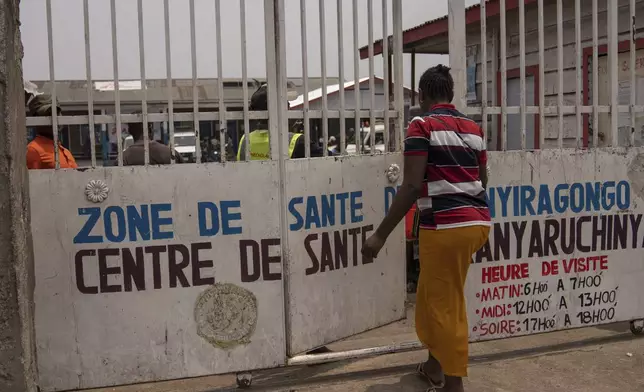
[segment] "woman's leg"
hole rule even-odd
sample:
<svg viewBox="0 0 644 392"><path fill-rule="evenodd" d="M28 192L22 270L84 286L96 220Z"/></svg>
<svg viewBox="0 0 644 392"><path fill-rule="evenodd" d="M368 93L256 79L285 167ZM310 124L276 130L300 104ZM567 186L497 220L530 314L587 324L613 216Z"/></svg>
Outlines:
<svg viewBox="0 0 644 392"><path fill-rule="evenodd" d="M418 337L429 350L430 358L425 364L426 372L436 375L440 370L446 377L443 391L463 392L462 377L467 377L468 349L468 339L469 331L464 294L464 286L472 255L485 243L489 229L484 227L473 226L437 231L421 230L419 248L421 268L417 295L416 326Z"/></svg>
<svg viewBox="0 0 644 392"><path fill-rule="evenodd" d="M459 377L446 376L446 381L445 386L442 390L442 391L449 392L464 392L463 379Z"/></svg>

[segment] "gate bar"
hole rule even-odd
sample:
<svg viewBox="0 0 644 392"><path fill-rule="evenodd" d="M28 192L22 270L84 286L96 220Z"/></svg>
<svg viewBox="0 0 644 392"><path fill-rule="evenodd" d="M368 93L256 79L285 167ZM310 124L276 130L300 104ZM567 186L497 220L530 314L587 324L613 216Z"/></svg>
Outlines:
<svg viewBox="0 0 644 392"><path fill-rule="evenodd" d="M501 145L499 150L503 151L507 151L507 55L506 38L507 34L506 21L506 0L500 0L500 61L501 83Z"/></svg>
<svg viewBox="0 0 644 392"><path fill-rule="evenodd" d="M370 106L369 110L370 116L369 124L370 128L370 154L375 154L375 117L374 113L375 105L375 89L374 68L373 21L373 0L367 0L367 15L368 37L368 51L369 79L370 101ZM383 32L383 42L386 38L386 33ZM358 91L360 91L358 84Z"/></svg>
<svg viewBox="0 0 644 392"><path fill-rule="evenodd" d="M338 37L338 53L339 75L339 89L340 109L341 107L339 120L340 124L340 150L342 155L346 155L346 114L344 109L346 104L345 99L345 88L344 65L344 32L343 23L344 19L343 14L343 0L337 0L336 9L337 7Z"/></svg>
<svg viewBox="0 0 644 392"><path fill-rule="evenodd" d="M322 120L323 142L323 156L328 157L328 137L329 139L328 128L329 117L328 108L327 85L327 66L326 53L327 55L326 46L326 24L325 20L326 18L325 1L319 1L319 12L320 34L321 71L322 105Z"/></svg>
<svg viewBox="0 0 644 392"><path fill-rule="evenodd" d="M538 0L538 39L539 61L539 83L538 87L539 91L539 113L538 111L539 119L539 149L543 149L545 142L545 107L546 109L545 100L545 55L544 50L545 46L544 39L544 7L543 0Z"/></svg>
<svg viewBox="0 0 644 392"><path fill-rule="evenodd" d="M636 66L636 43L635 39L636 29L636 0L630 0L630 18L629 20L631 24L630 29L630 81L631 85L630 90L630 108L631 123L630 142L630 146L635 146L636 113L635 109L636 101L636 74L635 70Z"/></svg>
<svg viewBox="0 0 644 392"><path fill-rule="evenodd" d="M463 0L450 0L448 8L449 48L449 61L454 82L454 103L458 110L464 111L467 106L467 102L466 98L467 92L466 61L465 4Z"/></svg>
<svg viewBox="0 0 644 392"><path fill-rule="evenodd" d="M145 63L144 35L143 18L143 9L142 0L138 0L137 8L139 29L138 31L139 39L140 72L140 76L142 95L142 111L144 150L144 165L149 165L149 135L147 93L147 87Z"/></svg>
<svg viewBox="0 0 644 392"><path fill-rule="evenodd" d="M420 350L425 348L421 342L417 341L413 342L406 342L397 344L345 351L320 354L306 355L301 355L290 358L286 361L288 366L306 365L310 365L334 362L345 360L360 359L387 354L400 353Z"/></svg>
<svg viewBox="0 0 644 392"><path fill-rule="evenodd" d="M116 9L115 0L111 0L110 3L111 25L112 45L113 68L114 86L115 110L116 133L117 141L117 162L118 166L123 166L122 143L122 130L121 111L120 96L119 75L118 52L117 27L116 18Z"/></svg>
<svg viewBox="0 0 644 392"><path fill-rule="evenodd" d="M248 71L247 68L247 43L246 20L246 0L240 0L240 21L241 43L242 81L243 85L242 89L243 95L243 108L244 140L244 157L238 157L246 161L250 161L250 151L249 136L250 132L249 109Z"/></svg>
<svg viewBox="0 0 644 392"><path fill-rule="evenodd" d="M96 142L95 137L94 111L92 74L91 69L91 54L89 20L89 9L88 0L84 0L83 3L84 25L85 55L87 86L88 113L90 145L91 163L92 168L96 168L96 155L95 146Z"/></svg>
<svg viewBox="0 0 644 392"><path fill-rule="evenodd" d="M525 69L526 65L525 46L525 1L519 1L519 41L520 63L520 117L521 139L520 144L522 152L526 150L526 105L526 73Z"/></svg>
<svg viewBox="0 0 644 392"><path fill-rule="evenodd" d="M308 69L308 54L307 31L307 19L306 4L307 0L300 0L300 4L301 10L300 14L301 36L302 65L303 85L303 118L304 126L305 148L305 157L309 159L311 155L310 146L311 148L311 143L309 103L309 92Z"/></svg>
<svg viewBox="0 0 644 392"><path fill-rule="evenodd" d="M599 106L598 83L598 0L592 0L592 41L593 49L592 54L593 58L592 63L592 115L593 113L592 126L593 131L592 140L592 147L597 149L599 141L599 130L598 132L599 115L598 106Z"/></svg>
<svg viewBox="0 0 644 392"><path fill-rule="evenodd" d="M193 104L193 124L195 135L195 157L196 163L201 163L201 154L199 118L199 91L197 85L197 59L196 38L195 5L195 0L189 0L190 24L190 35L191 57L192 86Z"/></svg>
<svg viewBox="0 0 644 392"><path fill-rule="evenodd" d="M215 0L216 41L218 78L218 96L219 120L220 162L226 162L226 146L228 138L227 131L226 108L224 98L223 64L222 38L221 25L221 4L220 0Z"/></svg>
<svg viewBox="0 0 644 392"><path fill-rule="evenodd" d="M487 0L480 0L480 18L481 22L480 24L481 34L481 72L482 76L481 89L481 94L482 116L481 126L483 133L483 138L484 142L483 146L487 149L488 137L488 88L487 45L487 39L486 6Z"/></svg>
<svg viewBox="0 0 644 392"><path fill-rule="evenodd" d="M563 0L557 0L556 19L557 17L557 56L558 90L557 94L558 118L558 146L561 150L563 147L563 108L564 104L563 95L564 82L563 67L563 6Z"/></svg>
<svg viewBox="0 0 644 392"><path fill-rule="evenodd" d="M278 147L271 152L271 159L275 160L277 154L279 172L280 222L282 281L283 306L281 310L284 318L284 336L287 356L290 350L290 339L291 319L289 310L290 306L289 298L290 294L290 257L288 223L287 192L286 187L286 161L288 157L288 124L286 60L286 39L284 15L285 6L283 0L264 0L265 20L267 74L269 98L268 102L270 117L278 121L269 121L271 147Z"/></svg>
<svg viewBox="0 0 644 392"><path fill-rule="evenodd" d="M581 0L575 0L575 36L576 58L576 95L575 99L576 107L576 126L577 130L576 135L576 148L582 148L583 143L582 140L582 129L583 124L581 111L583 102L582 101L583 80L582 69L582 50L583 52L581 37Z"/></svg>
<svg viewBox="0 0 644 392"><path fill-rule="evenodd" d="M402 0L393 0L392 5L393 24L394 70L394 74L395 88L394 92L395 108L397 114L396 123L396 130L397 134L396 141L396 151L400 151L405 137L404 108L404 79L403 52L403 36L402 7Z"/></svg>
<svg viewBox="0 0 644 392"><path fill-rule="evenodd" d="M170 23L169 0L164 0L164 21L165 29L164 27L165 38L166 72L167 77L166 82L167 94L168 98L167 107L168 116L167 123L167 130L169 133L169 146L173 154L171 154L171 164L175 164L174 151L175 151L174 144L174 117L173 94L173 82L172 77L171 56Z"/></svg>
<svg viewBox="0 0 644 392"><path fill-rule="evenodd" d="M610 123L611 129L610 146L614 147L618 146L618 128L619 124L618 91L618 74L619 70L618 65L618 1L608 1L608 41L608 60L609 64L608 69L610 73L611 100L610 115Z"/></svg>
<svg viewBox="0 0 644 392"><path fill-rule="evenodd" d="M51 0L46 0L46 12L47 24L48 44L49 70L50 77L52 106L51 107L53 139L55 148L54 149L55 169L60 169L59 150L58 119L57 121L58 113L56 109L57 105L54 59L53 40L52 15L51 6Z"/></svg>
<svg viewBox="0 0 644 392"><path fill-rule="evenodd" d="M388 17L388 0L382 0L382 19L383 37L382 41L383 77L384 81L383 86L383 90L385 99L384 128L384 152L389 152L390 148L390 119L388 111L390 107L390 85L391 81L389 69L389 63L390 59L389 52Z"/></svg>
<svg viewBox="0 0 644 392"><path fill-rule="evenodd" d="M355 103L355 123L354 136L357 154L362 154L361 125L361 121L360 112L361 108L360 85L360 74L359 63L360 59L359 54L360 49L359 42L359 29L358 8L358 4L357 0L353 0L352 5L353 27L353 45L354 67L354 82L353 86ZM399 0L392 0L395 2Z"/></svg>

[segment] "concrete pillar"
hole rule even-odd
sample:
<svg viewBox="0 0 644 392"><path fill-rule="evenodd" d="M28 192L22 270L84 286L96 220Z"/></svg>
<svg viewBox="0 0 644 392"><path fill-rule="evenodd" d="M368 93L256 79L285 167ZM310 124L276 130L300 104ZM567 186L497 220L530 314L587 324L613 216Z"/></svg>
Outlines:
<svg viewBox="0 0 644 392"><path fill-rule="evenodd" d="M33 294L34 286L33 253L30 226L28 175L26 165L26 134L23 83L21 61L23 53L19 29L19 0L0 0L0 7L0 391L7 392L36 391L36 366L33 316L34 312Z"/></svg>
<svg viewBox="0 0 644 392"><path fill-rule="evenodd" d="M466 51L466 29L465 6L464 0L450 0L448 4L449 54L449 63L454 81L454 98L453 103L458 109L462 111L466 108L467 102Z"/></svg>

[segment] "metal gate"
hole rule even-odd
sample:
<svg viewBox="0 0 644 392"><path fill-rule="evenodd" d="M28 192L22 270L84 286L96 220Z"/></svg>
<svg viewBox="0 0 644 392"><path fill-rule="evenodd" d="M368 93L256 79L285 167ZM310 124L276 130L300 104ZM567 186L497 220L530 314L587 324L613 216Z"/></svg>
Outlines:
<svg viewBox="0 0 644 392"><path fill-rule="evenodd" d="M382 218L396 190L402 164L400 150L403 131L402 35L401 1L382 1L381 20L374 18L374 0L362 3L300 1L300 18L302 63L300 97L293 96L286 61L285 0L240 0L235 11L240 25L242 78L238 112L227 100L230 95L222 64L229 60L222 48L228 38L222 30L222 7L232 7L228 2L211 2L216 33L211 46L217 55L217 76L213 86L202 86L197 67L198 61L196 17L201 12L194 2L137 2L140 80L123 82L119 76L118 11L126 2L109 1L114 83L93 80L91 21L99 17L96 3L84 0L87 115L65 115L62 82L56 79L54 42L57 34L51 0L46 1L50 80L43 87L62 108L62 116L28 118L28 127L52 126L58 143L60 126L88 125L92 159L82 168L30 171L31 209L36 265L36 323L40 385L43 391L86 388L252 370L287 365L289 357L404 317L405 286L403 230L401 226L377 261L369 263L360 256L360 246ZM247 71L248 62L259 60L246 49L249 12L264 17L266 80L268 99L266 110L249 110L253 82ZM172 7L189 6L191 77L177 98L178 81L172 77ZM163 7L167 79L153 82L147 79L145 13L151 7ZM374 59L371 55L368 78L359 79L358 32L366 28L371 42L376 22L385 32L393 28L395 40L385 49L384 78L374 77ZM152 156L149 139L167 139L169 147L200 163L164 165L123 166L125 146L142 143L146 164ZM319 7L321 76L319 89L309 85L307 35L312 3ZM270 137L270 160L251 160L248 145L251 130L267 129ZM304 157L290 158L292 132L297 126L303 129ZM327 53L331 51L338 51L338 82L330 83L327 76ZM131 140L124 135L125 124L160 131L161 137L144 131L142 141ZM99 147L105 157L113 155L114 167L101 167L96 158ZM116 151L105 151L106 132L114 130ZM325 30L337 25L338 43L327 43ZM345 37L353 43L353 59L345 58ZM338 140L336 155L327 147L332 136ZM166 90L163 101L154 97L163 83ZM351 76L344 70L352 59L355 69ZM194 139L194 146L185 146L183 136ZM343 27L354 25L353 40ZM245 150L236 158L240 139ZM214 89L216 99L202 98ZM321 156L312 158L320 144ZM106 93L114 100L106 106ZM213 125L217 132L204 134Z"/></svg>
<svg viewBox="0 0 644 392"><path fill-rule="evenodd" d="M558 0L518 1L491 0L466 8L463 0L449 2L450 20L449 42L450 64L458 77L457 91L458 103L468 115L479 118L488 138L489 155L490 183L487 194L494 225L487 245L474 256L466 290L471 341L496 339L631 320L631 331L641 334L644 309L639 282L644 276L640 223L642 215L642 114L641 37L643 1ZM427 37L423 45L440 44L440 38ZM410 52L417 45L404 38Z"/></svg>
<svg viewBox="0 0 644 392"><path fill-rule="evenodd" d="M86 55L88 116L29 117L28 126L87 124L104 139L107 128L115 127L116 167L96 167L96 134L90 131L91 169L29 172L36 259L36 320L40 380L43 391L93 387L328 361L421 348L419 342L314 356L296 354L403 317L405 289L402 227L376 262L364 264L358 248L385 213L399 183L405 102L417 98L403 87L402 52L418 53L449 53L458 107L480 121L487 137L491 176L488 196L494 223L489 243L474 256L466 288L471 342L639 319L644 315L640 283L644 277L642 241L643 156L640 117L644 110L640 95L642 1L556 0L487 0L466 9L464 0L450 0L448 16L402 31L402 0L353 2L337 1L329 13L330 2L270 0L239 3L242 78L237 111L226 101L228 84L223 73L222 1L213 1L218 74L213 88L199 84L195 0L189 1L191 80L179 82L173 76L170 0L163 0L166 77L162 84L146 80L143 0L137 2L140 73L137 95L141 113L122 112L131 103L119 77L116 0L109 1L114 81L98 88L92 77L91 56ZM122 124L151 124L174 149L176 131L195 135L194 160L215 156L211 144L199 144L206 131L218 143L220 163L122 167ZM263 111L250 111L246 14L259 5L264 22L268 107ZM270 160L235 162L235 153L257 127L269 128ZM317 8L321 76L318 82L308 74L311 16ZM301 85L293 87L285 47L298 35L302 56ZM51 2L45 2L49 42L50 89L55 101L57 94ZM292 127L303 128L304 159L290 159ZM327 78L327 53L338 52L338 83ZM297 28L287 31L285 3L301 10ZM85 51L90 53L90 1L84 0ZM391 37L373 42L378 12L382 17L383 38L393 26ZM330 50L326 32L335 21L338 34L337 49ZM359 55L368 60L368 78L359 78ZM352 46L353 74L347 75L346 45ZM332 156L326 145L337 134L339 155ZM382 54L383 79L373 76L378 54ZM359 49L359 32L366 27L369 43ZM97 105L107 94L112 97L111 108ZM164 101L151 97L160 88L166 92ZM320 143L323 157L311 158ZM643 331L632 321L632 332Z"/></svg>

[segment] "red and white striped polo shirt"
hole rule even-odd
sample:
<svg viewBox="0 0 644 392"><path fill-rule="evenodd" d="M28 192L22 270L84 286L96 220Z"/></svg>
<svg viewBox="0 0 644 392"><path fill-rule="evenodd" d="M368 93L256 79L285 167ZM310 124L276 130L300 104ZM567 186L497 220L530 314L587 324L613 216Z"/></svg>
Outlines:
<svg viewBox="0 0 644 392"><path fill-rule="evenodd" d="M458 112L452 104L442 104L433 106L430 112L413 119L408 128L405 143L405 155L427 155L427 167L423 192L417 203L421 211L420 228L433 230L479 225L490 226L490 216L485 196L485 192L479 174L479 166L487 163L486 147L480 125Z"/></svg>

